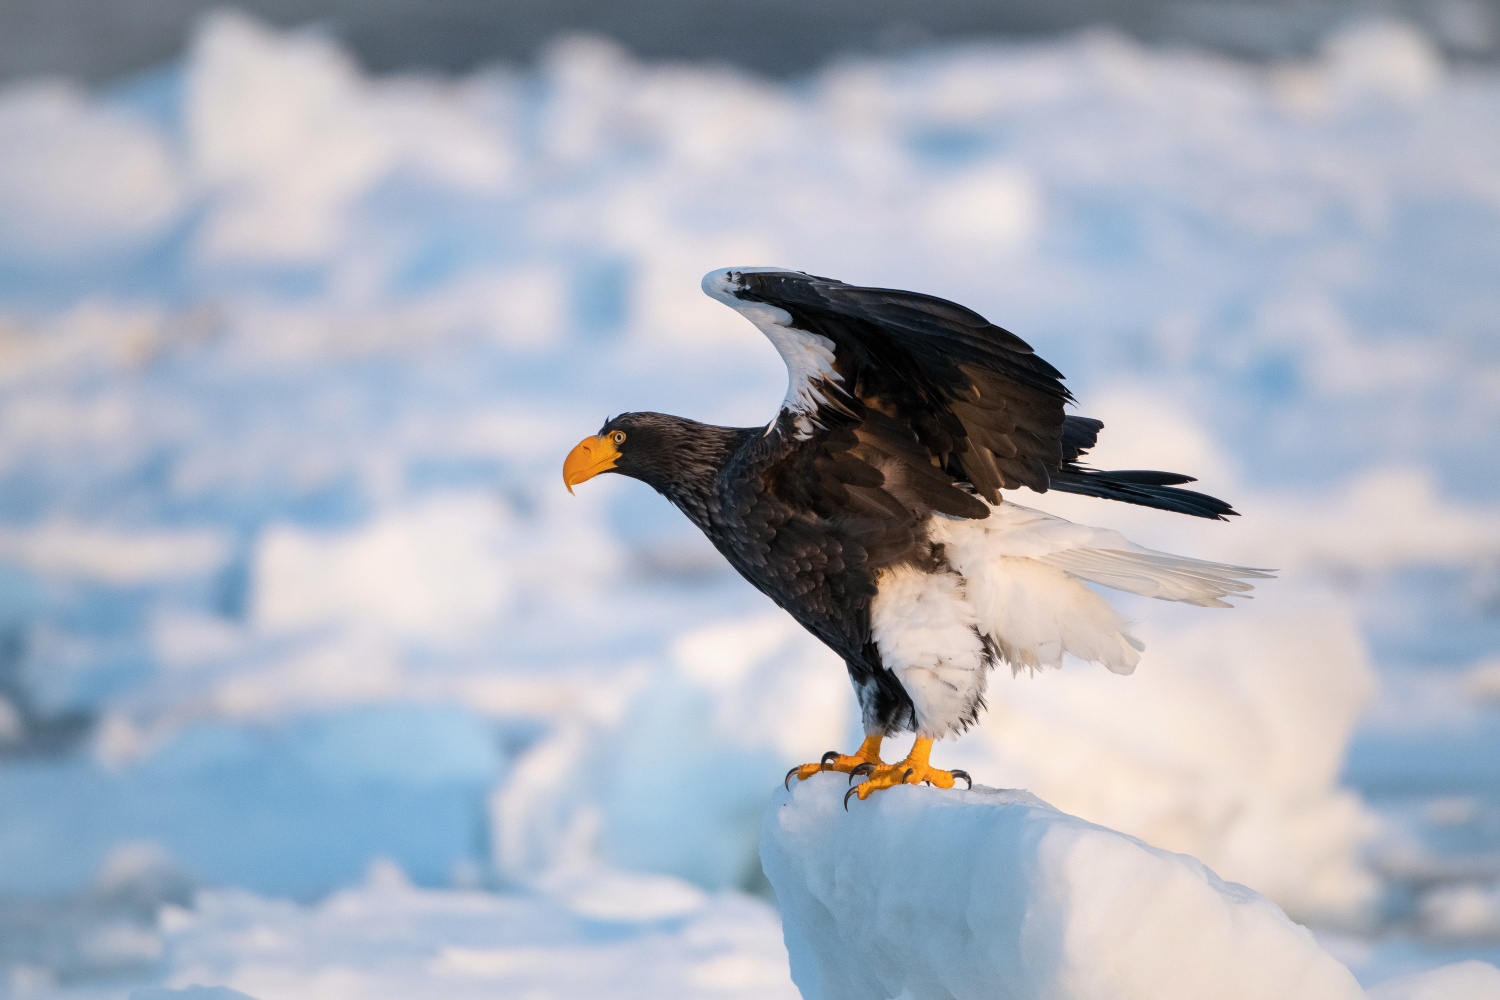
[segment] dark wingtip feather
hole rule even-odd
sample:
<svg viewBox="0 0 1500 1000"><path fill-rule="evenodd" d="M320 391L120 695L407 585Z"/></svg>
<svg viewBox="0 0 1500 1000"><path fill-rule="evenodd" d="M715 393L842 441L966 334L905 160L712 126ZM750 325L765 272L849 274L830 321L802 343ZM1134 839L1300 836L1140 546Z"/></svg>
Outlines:
<svg viewBox="0 0 1500 1000"><path fill-rule="evenodd" d="M1099 432L1104 426L1103 422L1097 419L1068 414L1064 420L1061 439L1064 462L1076 462L1081 456L1096 445Z"/></svg>
<svg viewBox="0 0 1500 1000"><path fill-rule="evenodd" d="M1155 486L1174 486L1197 481L1195 477L1174 473L1152 470L1110 470L1107 474L1110 479L1115 482Z"/></svg>
<svg viewBox="0 0 1500 1000"><path fill-rule="evenodd" d="M1051 487L1059 491L1112 500L1209 519L1222 520L1238 515L1231 505L1217 498L1199 492L1177 488L1174 484L1196 480L1179 474L1142 470L1105 471L1088 469L1070 469L1051 476Z"/></svg>

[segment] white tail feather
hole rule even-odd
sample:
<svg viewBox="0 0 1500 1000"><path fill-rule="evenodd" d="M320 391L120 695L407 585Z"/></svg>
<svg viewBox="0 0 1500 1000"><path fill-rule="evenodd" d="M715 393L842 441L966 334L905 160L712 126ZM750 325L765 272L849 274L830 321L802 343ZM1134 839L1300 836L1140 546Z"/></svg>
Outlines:
<svg viewBox="0 0 1500 1000"><path fill-rule="evenodd" d="M1002 557L984 562L965 575L968 593L984 629L1014 672L1060 666L1064 653L1102 664L1115 673L1130 674L1138 662L1142 644L1128 633L1128 623L1104 598L1067 573L1037 560Z"/></svg>
<svg viewBox="0 0 1500 1000"><path fill-rule="evenodd" d="M1140 595L1204 606L1229 607L1223 599L1252 589L1245 579L1269 576L1263 571L1180 557L1139 547L1117 532L1076 524L1010 503L992 507L989 519L962 520L936 516L928 523L930 540L943 546L946 559L961 576L980 625L1015 671L1060 665L1063 653L1102 664L1115 673L1131 673L1144 646L1130 634L1127 621L1102 597L1085 586L1082 580Z"/></svg>
<svg viewBox="0 0 1500 1000"><path fill-rule="evenodd" d="M1232 607L1221 598L1228 596L1246 596L1253 586L1242 577L1263 578L1270 575L1262 571L1175 556L1138 547L1129 550L1107 549L1070 550L1047 557L1045 561L1083 579L1111 588L1148 597L1208 607Z"/></svg>

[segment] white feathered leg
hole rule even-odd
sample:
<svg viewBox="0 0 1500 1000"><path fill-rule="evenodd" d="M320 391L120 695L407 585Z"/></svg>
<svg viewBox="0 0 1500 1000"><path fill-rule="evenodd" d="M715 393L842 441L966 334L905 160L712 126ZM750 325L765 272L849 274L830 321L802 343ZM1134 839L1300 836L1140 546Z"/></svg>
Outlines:
<svg viewBox="0 0 1500 1000"><path fill-rule="evenodd" d="M992 658L979 632L980 617L966 596L964 582L956 573L931 573L909 565L883 570L877 578L877 593L871 608L872 633L884 666L895 674L914 704L917 735L934 739L960 730L974 721L980 709Z"/></svg>

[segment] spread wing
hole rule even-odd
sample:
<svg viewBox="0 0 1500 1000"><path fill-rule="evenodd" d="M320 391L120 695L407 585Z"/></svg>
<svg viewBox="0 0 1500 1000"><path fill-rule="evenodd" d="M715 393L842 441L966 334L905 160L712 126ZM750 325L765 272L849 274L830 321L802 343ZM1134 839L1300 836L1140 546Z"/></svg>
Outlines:
<svg viewBox="0 0 1500 1000"><path fill-rule="evenodd" d="M1045 492L1064 460L1064 404L1072 399L1059 373L1020 338L964 307L933 296L898 290L861 287L793 271L743 268L713 272L703 280L705 291L744 313L770 338L787 361L791 380L784 408L800 419L804 431L831 426L833 414L862 419L872 410L905 428L934 464L954 479L970 483L980 495L998 504L999 490L1023 486Z"/></svg>

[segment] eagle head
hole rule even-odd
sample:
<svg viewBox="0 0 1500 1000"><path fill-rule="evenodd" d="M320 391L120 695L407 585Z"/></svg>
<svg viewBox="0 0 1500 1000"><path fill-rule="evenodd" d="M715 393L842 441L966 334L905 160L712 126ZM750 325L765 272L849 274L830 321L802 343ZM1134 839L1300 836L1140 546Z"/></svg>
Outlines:
<svg viewBox="0 0 1500 1000"><path fill-rule="evenodd" d="M674 499L680 488L715 476L723 462L728 442L723 429L675 416L651 412L624 413L607 421L596 435L583 439L569 454L564 462L563 475L565 486L569 489L604 472L614 472L639 480Z"/></svg>

